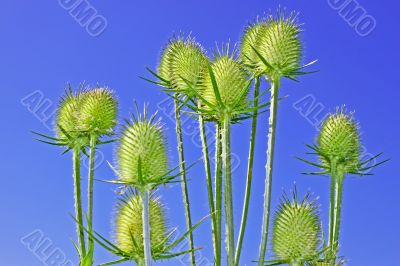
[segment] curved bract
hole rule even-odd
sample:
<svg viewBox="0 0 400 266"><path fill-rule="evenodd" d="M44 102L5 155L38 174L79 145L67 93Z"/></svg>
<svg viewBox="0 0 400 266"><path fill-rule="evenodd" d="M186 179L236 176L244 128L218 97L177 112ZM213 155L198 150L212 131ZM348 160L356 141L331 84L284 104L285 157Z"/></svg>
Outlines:
<svg viewBox="0 0 400 266"><path fill-rule="evenodd" d="M124 182L141 186L149 184L153 182L167 173L167 157L165 140L161 125L160 125L159 121L154 122L155 117L154 116L147 120L145 115L134 120L125 125L122 135L120 137L120 142L117 154L119 169L119 178Z"/></svg>
<svg viewBox="0 0 400 266"><path fill-rule="evenodd" d="M194 39L188 38L177 38L170 41L163 51L160 60L158 68L158 75L170 83L170 89L172 89L176 92L182 93L190 97L195 96L196 92L192 90L197 89L200 78L207 69L206 61L208 60L202 48Z"/></svg>
<svg viewBox="0 0 400 266"><path fill-rule="evenodd" d="M112 133L117 121L117 102L113 94L110 90L106 88L101 88L99 87L94 89L85 91L82 93L81 100L81 107L79 111L80 117L78 125L82 131L99 136L112 134Z"/></svg>
<svg viewBox="0 0 400 266"><path fill-rule="evenodd" d="M219 119L224 115L228 115L232 118L241 114L242 110L249 106L249 102L247 98L249 87L249 83L247 79L247 74L242 65L231 56L227 54L223 54L216 57L214 62L210 64L211 73L207 70L201 82L201 94L203 101L204 110L206 115ZM214 80L216 84L212 84Z"/></svg>
<svg viewBox="0 0 400 266"><path fill-rule="evenodd" d="M318 151L322 165L329 169L333 160L344 169L345 172L356 170L360 162L360 137L357 123L354 120L351 115L345 113L343 109L339 109L336 113L329 115L324 121L320 129L317 141L318 145Z"/></svg>
<svg viewBox="0 0 400 266"><path fill-rule="evenodd" d="M143 226L142 217L142 212L143 208L140 196L136 194L132 194L121 201L117 213L115 223L115 237L118 247L137 262L144 260ZM163 206L157 198L152 197L150 200L149 212L150 220L150 235L152 251L154 254L159 253L168 245L167 238L167 229L166 220L163 208Z"/></svg>
<svg viewBox="0 0 400 266"><path fill-rule="evenodd" d="M277 258L277 259L287 261L291 263L303 263L316 257L318 253L319 239L321 230L320 225L320 221L317 210L318 208L315 202L309 200L310 196L308 193L301 202L299 202L295 191L292 201L285 195L275 214L272 241L273 249Z"/></svg>
<svg viewBox="0 0 400 266"><path fill-rule="evenodd" d="M242 60L249 66L256 75L277 76L279 77L286 76L294 78L297 72L300 68L300 64L302 57L302 43L299 38L300 28L296 21L296 14L293 13L287 17L280 13L277 17L270 15L263 21L247 27L242 38L241 53Z"/></svg>

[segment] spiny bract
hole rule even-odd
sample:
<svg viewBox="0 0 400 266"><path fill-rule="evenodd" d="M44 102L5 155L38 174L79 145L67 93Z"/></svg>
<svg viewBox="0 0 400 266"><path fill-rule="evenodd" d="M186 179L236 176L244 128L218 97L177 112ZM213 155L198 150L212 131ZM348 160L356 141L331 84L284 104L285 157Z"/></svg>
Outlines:
<svg viewBox="0 0 400 266"><path fill-rule="evenodd" d="M360 138L357 124L353 119L351 115L345 113L343 108L338 108L337 112L333 114L330 114L322 124L317 140L318 144L318 151L323 166L327 167L329 169L333 160L339 165L343 167L345 171L351 171L357 168L360 160Z"/></svg>
<svg viewBox="0 0 400 266"><path fill-rule="evenodd" d="M158 69L158 74L163 78L170 82L171 89L175 90L177 92L183 93L189 96L195 96L196 92L192 91L197 88L200 78L207 68L206 63L207 59L201 46L191 38L184 39L182 38L178 38L170 41L168 45L164 49L160 61Z"/></svg>
<svg viewBox="0 0 400 266"><path fill-rule="evenodd" d="M74 93L70 90L61 98L56 114L56 125L55 129L58 138L63 139L67 139L68 137L75 138L79 134L78 123L79 125L80 115L81 102L82 95L81 91Z"/></svg>
<svg viewBox="0 0 400 266"><path fill-rule="evenodd" d="M237 115L240 111L249 105L247 97L249 85L248 85L247 74L242 65L231 56L227 54L217 56L214 62L211 63L211 68L214 74L216 83L222 104L219 103L217 96L214 90L211 76L208 70L201 82L202 91L201 89L203 99L215 107L211 108L208 104L204 104L205 110L215 117L219 118L225 114L232 116Z"/></svg>
<svg viewBox="0 0 400 266"><path fill-rule="evenodd" d="M302 44L299 38L300 28L296 21L296 14L294 12L286 18L281 14L276 18L271 15L264 21L260 22L248 27L242 39L241 54L244 62L251 67L256 74L264 74L268 76L288 76L292 77L296 76L295 72L300 68L300 63L302 56ZM255 52L254 49L268 62L267 66Z"/></svg>
<svg viewBox="0 0 400 266"><path fill-rule="evenodd" d="M285 260L292 262L300 262L305 263L307 258L309 259L314 258L318 252L320 230L320 222L315 201L309 201L310 196L308 193L301 202L298 202L296 192L294 192L293 201L290 201L285 195L275 214L272 242L274 252L278 259Z"/></svg>
<svg viewBox="0 0 400 266"><path fill-rule="evenodd" d="M137 261L143 260L144 256L143 231L142 214L143 207L140 196L136 194L132 194L122 201L119 205L119 209L117 213L115 224L115 236L118 247ZM150 238L152 249L152 253L160 252L167 244L167 228L165 214L162 206L158 199L151 197L149 211L150 219Z"/></svg>
<svg viewBox="0 0 400 266"><path fill-rule="evenodd" d="M167 157L165 140L160 121L154 122L154 115L150 120L146 121L146 115L143 116L133 120L126 125L120 139L118 154L119 176L122 181L139 185L145 185L150 183L163 176L167 173ZM141 173L142 181L140 175Z"/></svg>
<svg viewBox="0 0 400 266"><path fill-rule="evenodd" d="M99 87L92 90L88 90L82 93L82 100L80 112L80 116L79 125L82 131L86 132L90 134L94 134L98 136L111 134L116 124L117 110L117 102L112 92L105 88L101 88Z"/></svg>

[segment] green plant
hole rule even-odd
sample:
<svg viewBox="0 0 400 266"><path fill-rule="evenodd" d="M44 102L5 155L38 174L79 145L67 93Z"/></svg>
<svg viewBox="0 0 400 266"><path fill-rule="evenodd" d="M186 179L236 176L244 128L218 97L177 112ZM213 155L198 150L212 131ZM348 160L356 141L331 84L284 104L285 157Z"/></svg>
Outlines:
<svg viewBox="0 0 400 266"><path fill-rule="evenodd" d="M94 241L92 237L88 236L88 246L86 247L83 226L83 214L81 184L81 152L89 156L88 189L87 195L88 199L88 210L87 221L89 232L92 232L93 224L93 191L95 152L97 145L108 143L112 141L101 141L102 136L111 136L116 123L117 109L117 102L111 91L107 89L98 87L94 89L85 89L81 88L74 94L70 86L64 95L61 99L56 114L56 138L33 132L43 138L39 140L48 144L66 147L64 154L72 149L73 157L74 196L75 212L75 217L77 224L78 245L76 247L80 257L80 265L93 265ZM89 154L85 151L89 147Z"/></svg>
<svg viewBox="0 0 400 266"><path fill-rule="evenodd" d="M164 49L160 61L158 68L158 76L163 84L162 86L167 88L166 91L172 91L174 102L176 127L175 127L177 138L180 167L182 174L182 193L185 207L186 221L187 228L192 228L192 222L187 180L185 168L185 160L182 131L181 112L182 105L179 103L183 100L189 100L195 102L195 94L192 89L197 87L200 77L206 69L206 57L200 45L191 38L186 38L181 37L172 39ZM199 129L202 134L203 152L203 159L205 167L207 182L211 183L211 176L207 146L204 131L204 122L202 116L199 116ZM212 191L208 186L208 192L210 208L211 212L214 213L213 198ZM194 246L193 235L189 234L189 245L192 250ZM195 255L193 251L191 255L191 264L195 266ZM214 254L218 262L219 257L214 243ZM215 224L214 215L212 219L213 229ZM214 241L216 241L216 233L214 228Z"/></svg>
<svg viewBox="0 0 400 266"><path fill-rule="evenodd" d="M342 203L342 195L344 178L346 174L367 175L371 174L366 172L387 161L383 161L367 165L381 155L381 153L369 159L361 161L361 143L358 124L356 123L351 114L347 114L344 108L337 108L336 112L329 115L322 123L317 139L317 145L306 145L312 150L314 154L318 155L320 163L314 163L304 159L298 158L311 165L319 167L323 171L319 172L312 172L306 174L321 175L329 175L331 179L330 196L330 202L329 241L328 245L330 249L327 255L335 264L339 242L339 237Z"/></svg>
<svg viewBox="0 0 400 266"><path fill-rule="evenodd" d="M228 265L234 265L235 257L234 250L235 246L234 241L234 228L233 213L232 190L231 162L230 137L230 130L231 124L247 116L252 110L247 99L248 90L251 82L247 80L247 75L242 66L232 55L229 55L229 45L224 52L216 54L214 62L208 64L208 71L203 78L201 82L201 90L198 96L201 102L201 106L196 110L210 120L215 121L217 128L216 150L217 154L216 180L219 184L216 185L216 197L222 194L222 190L217 186L222 183L217 179L220 172L224 174L224 199L226 232L226 243L227 261ZM219 170L219 158L221 158L222 171ZM221 205L217 201L216 206Z"/></svg>
<svg viewBox="0 0 400 266"><path fill-rule="evenodd" d="M273 261L274 265L284 264L288 264L292 266L301 266L308 262L315 260L319 255L320 236L321 230L320 225L320 221L318 213L318 207L315 200L310 199L310 194L306 194L303 200L299 201L296 189L293 192L293 198L291 201L285 193L275 214L272 238L272 245L276 259Z"/></svg>
<svg viewBox="0 0 400 266"><path fill-rule="evenodd" d="M297 21L297 13L285 14L280 10L276 16L271 15L247 26L241 39L240 50L232 49L229 44L216 52L212 59L208 58L202 46L192 38L180 36L171 39L162 51L157 71L148 70L157 80L144 79L161 87L174 101L175 127L179 165L169 170L164 129L156 115L148 116L147 107L140 113L136 104L137 115L126 121L119 136L116 154L116 167L110 166L117 176L117 180L103 181L119 185L127 189L118 200L113 233L114 241L108 240L93 229L93 203L96 151L100 145L113 142L114 128L117 124L117 102L114 94L107 88L97 87L90 89L81 87L76 93L69 87L59 105L56 115L56 137L35 133L41 142L65 148L63 153L72 152L73 164L75 217L77 234L77 248L81 266L91 266L94 262L94 242L119 258L101 265L110 265L131 261L140 266L149 266L155 261L188 254L192 266L196 265L195 248L193 232L208 216L193 225L189 193L188 171L191 166L185 161L185 153L182 114L197 119L211 222L214 259L214 265L222 266L222 220L225 224L226 264L230 266L242 265L240 259L243 248L252 191L253 170L258 117L269 106L268 141L261 235L257 265L325 266L330 265L343 265L344 259L338 256L340 226L344 177L349 174L370 175L369 170L385 162L374 162L381 154L362 160L360 135L358 125L350 114L340 107L323 121L315 145L307 145L319 159L319 163L297 158L322 170L306 174L329 175L331 179L328 242L324 237L317 205L308 192L300 201L295 188L291 199L285 193L273 219L273 230L270 236L271 197L280 84L283 78L294 80L300 75L309 74L303 69L316 61L301 66L303 45L300 38L301 26ZM233 178L231 142L232 125L251 118L251 127L242 215L236 245L235 238ZM163 205L157 195L159 186L180 182L185 212L186 232L176 237L177 228L170 230ZM81 166L82 154L89 157L88 182L88 205L86 214L82 203ZM208 122L215 126L215 152L214 183L205 126ZM274 254L271 260L266 260L266 249L270 237ZM175 252L175 247L187 239L189 243L186 250ZM259 92L264 79L269 83L270 89ZM269 92L270 102L266 102L262 97Z"/></svg>
<svg viewBox="0 0 400 266"><path fill-rule="evenodd" d="M308 73L300 70L306 66L300 66L300 62L302 58L302 44L299 38L300 28L296 21L298 16L294 13L285 18L284 13L279 13L277 17L270 15L266 19L248 27L242 39L241 52L244 64L253 72L256 77L263 76L271 83L270 112L269 122L268 141L266 170L264 204L264 209L259 258L259 266L264 260L267 243L270 212L270 207L272 180L273 166L275 145L279 90L281 78L286 77L291 79L295 79L299 75Z"/></svg>

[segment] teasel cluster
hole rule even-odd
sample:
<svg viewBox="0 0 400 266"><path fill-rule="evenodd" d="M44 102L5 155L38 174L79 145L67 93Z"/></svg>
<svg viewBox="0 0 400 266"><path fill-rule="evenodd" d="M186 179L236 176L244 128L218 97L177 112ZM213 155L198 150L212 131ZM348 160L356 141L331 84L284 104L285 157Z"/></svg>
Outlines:
<svg viewBox="0 0 400 266"><path fill-rule="evenodd" d="M337 107L335 112L328 115L322 123L314 145L306 145L312 150L311 154L318 156L319 162L314 162L301 158L297 158L306 163L321 169L319 172L309 172L304 174L315 175L328 175L331 181L330 186L329 235L328 249L326 253L326 258L335 265L338 255L341 215L344 179L346 175L360 175L358 176L372 175L371 170L377 166L386 162L389 160L376 161L383 153L380 153L367 159L363 160L361 150L362 145L360 135L359 125L355 120L352 113L347 112L344 106L342 107Z"/></svg>
<svg viewBox="0 0 400 266"><path fill-rule="evenodd" d="M281 80L285 78L296 81L299 76L311 73L304 70L316 61L303 65L303 44L300 37L302 25L298 23L297 13L287 13L279 8L277 14L266 16L247 26L238 46L228 44L220 46L210 54L191 36L178 35L170 39L162 50L156 71L146 68L155 79L142 78L161 87L174 103L175 127L179 164L170 170L163 124L157 114L149 115L147 106L141 111L136 103L136 113L126 120L120 132L114 140L114 128L117 123L117 102L114 95L109 89L98 87L93 89L81 88L74 93L70 87L60 102L56 118L56 137L36 133L42 142L65 147L64 153L72 151L74 171L75 203L78 242L77 249L80 255L80 265L93 265L94 241L119 258L101 265L109 265L131 261L140 266L150 266L157 260L169 259L182 255L189 255L191 265L196 266L196 248L193 232L208 216L193 224L189 192L189 166L186 160L181 116L189 116L198 121L202 157L212 231L211 235L215 265L241 266L241 257L246 230L252 190L256 135L259 116L269 109L267 154L261 235L258 258L253 259L260 265L322 266L343 264L343 258L338 255L343 186L344 178L348 174L369 175L369 170L387 161L375 162L381 154L362 161L359 128L353 117L342 108L329 115L322 124L315 145L307 145L317 157L319 162L297 158L323 170L307 174L320 175L329 175L331 180L328 241L325 241L322 222L319 216L319 205L309 192L300 200L295 187L291 197L284 194L271 222L271 196L273 176L278 107ZM99 145L118 141L113 165L109 163L117 178L103 181L121 186L124 190L117 203L113 228L113 241L93 230L93 192L95 152ZM234 125L251 118L251 126L244 197L238 233L234 222L232 153L231 148L231 132ZM177 182L181 185L186 227L186 233L176 237L176 229L170 229L158 187ZM82 154L89 157L87 225L85 225L81 197L80 161ZM210 156L212 140L207 138L205 127L209 123L215 128L214 157L215 164L212 168ZM186 239L188 244L187 249L174 253L174 248ZM267 260L266 251L269 240L272 247L271 259ZM226 259L222 255L223 239L225 243ZM265 82L267 89L261 89Z"/></svg>
<svg viewBox="0 0 400 266"><path fill-rule="evenodd" d="M288 78L295 81L298 76L311 73L302 70L308 66L312 65L315 61L305 65L301 66L303 50L303 45L300 38L301 26L297 21L297 13L293 12L287 16L283 10L279 10L277 15L270 15L248 26L243 35L241 43L241 57L243 62L256 79L263 77L268 81L271 86L270 90L270 107L267 154L263 217L261 239L259 254L259 266L264 260L269 232L270 208L273 168L275 145L279 95L280 83L282 78Z"/></svg>
<svg viewBox="0 0 400 266"><path fill-rule="evenodd" d="M60 100L56 115L55 128L56 136L53 137L34 132L38 136L40 137L39 141L49 144L66 148L62 154L72 151L73 162L74 196L75 212L75 216L78 240L76 248L79 253L80 261L80 265L93 265L94 244L94 240L92 236L93 231L93 197L94 177L96 150L99 145L110 143L112 139L107 140L103 138L113 136L115 127L117 122L117 115L118 107L117 100L112 91L105 87L100 87L90 88L82 84L77 92L73 92L71 85L67 88L65 94ZM88 230L86 235L84 228L84 215L82 203L81 174L81 165L80 165L82 154L89 158L87 201L88 203L86 215L87 225Z"/></svg>

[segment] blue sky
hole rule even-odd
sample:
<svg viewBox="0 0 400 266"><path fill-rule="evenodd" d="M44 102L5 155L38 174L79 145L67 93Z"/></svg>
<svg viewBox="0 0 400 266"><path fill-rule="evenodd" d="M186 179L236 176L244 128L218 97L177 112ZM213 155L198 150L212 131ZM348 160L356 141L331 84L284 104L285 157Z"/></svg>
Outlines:
<svg viewBox="0 0 400 266"><path fill-rule="evenodd" d="M120 101L120 118L128 117L133 110L133 101L149 102L152 112L162 107L165 96L157 87L139 79L138 75L146 75L145 67L155 68L162 47L173 34L180 32L191 33L211 53L217 43L238 41L246 24L269 10L275 10L280 6L300 12L300 19L304 24L305 62L317 59L318 73L302 77L301 82L283 81L281 94L290 96L280 103L272 203L275 207L283 190L290 190L295 182L301 194L311 190L319 199L325 230L327 225L329 179L322 177L303 176L299 173L311 169L293 157L306 153L305 143L313 143L316 133L315 123L325 114L344 104L353 111L360 124L366 153L373 154L383 151L390 162L374 170L375 175L366 177L347 177L345 181L341 239L341 252L352 266L380 265L391 266L400 265L398 253L400 246L400 211L398 195L399 180L398 173L400 122L397 115L400 77L396 66L400 59L400 38L397 26L399 4L394 1L357 0L350 3L363 9L365 21L353 27L333 5L342 1L275 1L140 1L88 1L97 10L97 23L90 26L80 25L63 5L69 1L27 1L15 0L2 3L0 11L0 31L2 38L0 44L0 85L3 95L0 99L0 110L3 115L1 163L3 167L0 198L2 215L0 231L1 265L24 266L50 265L45 259L20 242L23 237L33 232L40 232L42 238L51 241L53 250L57 248L69 259L75 262L75 252L70 240L75 235L74 224L69 215L73 210L71 159L69 154L61 156L61 151L34 141L30 130L51 133L53 113L68 81L75 87L81 82L106 85L115 90ZM260 116L256 150L254 188L251 201L249 226L245 240L241 265L252 265L251 261L256 259L260 236L267 124L267 115ZM240 156L241 163L234 174L235 218L239 221L243 196L248 144L249 123L234 126L232 139L233 151ZM115 187L104 183L96 183L95 206L95 229L107 236L111 236L116 197ZM199 164L190 174L190 195L195 221L208 213L204 176ZM184 230L184 217L179 185L159 192L167 207L170 224ZM206 222L195 234L196 245L204 247L197 257L211 258L210 227ZM166 127L172 166L176 164L174 125L165 112L161 111ZM201 153L191 142L190 128L185 139L188 161L195 161ZM111 179L115 176L106 164L102 163L97 169L96 176L100 179ZM43 105L38 111L24 101L29 96L38 98ZM113 258L99 247L96 255L98 263L108 261ZM113 145L100 149L106 160L113 160ZM299 101L317 108L310 114L297 108ZM158 265L181 265L176 260ZM377 22L374 29L368 27L367 23Z"/></svg>

